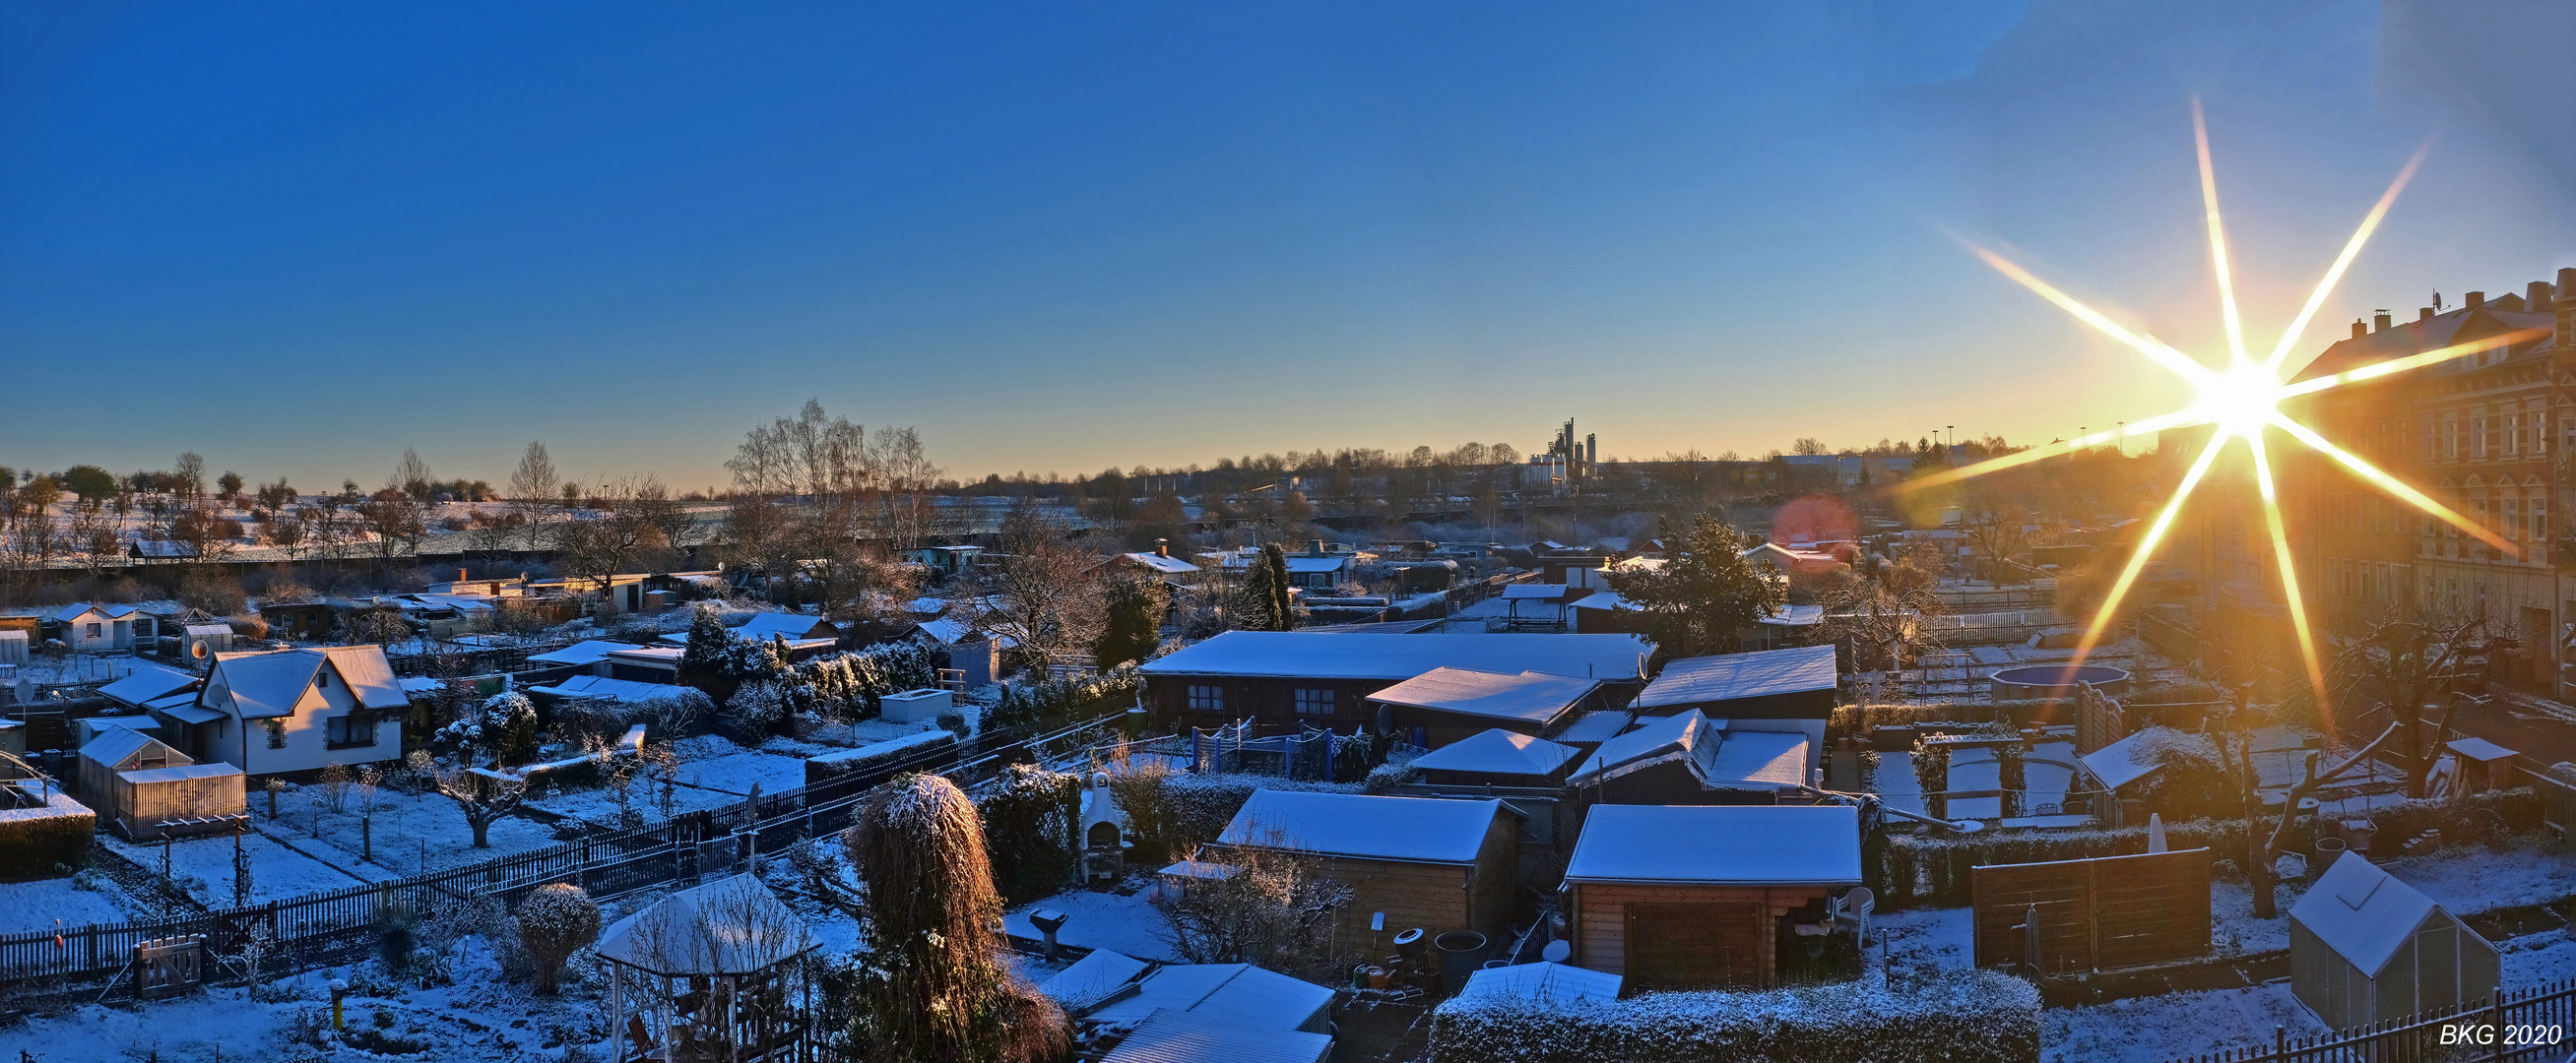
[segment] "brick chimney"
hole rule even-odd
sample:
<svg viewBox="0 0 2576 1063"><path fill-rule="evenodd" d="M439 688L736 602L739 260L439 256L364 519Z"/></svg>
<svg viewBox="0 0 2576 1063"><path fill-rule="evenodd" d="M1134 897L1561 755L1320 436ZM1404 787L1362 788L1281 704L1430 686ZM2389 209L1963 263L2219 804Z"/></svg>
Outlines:
<svg viewBox="0 0 2576 1063"><path fill-rule="evenodd" d="M2392 325L2392 315L2385 311L2376 312L2373 318L2374 331L2383 332L2389 329Z"/></svg>
<svg viewBox="0 0 2576 1063"><path fill-rule="evenodd" d="M2351 339L2361 339L2366 337L2368 330L2366 322L2358 318L2351 325Z"/></svg>
<svg viewBox="0 0 2576 1063"><path fill-rule="evenodd" d="M2419 312L2418 323L2429 321L2435 316L2435 310L2431 307L2420 307Z"/></svg>
<svg viewBox="0 0 2576 1063"><path fill-rule="evenodd" d="M2535 281L2526 286L2525 309L2530 312L2549 312L2553 309L2552 302L2552 285L2546 281Z"/></svg>
<svg viewBox="0 0 2576 1063"><path fill-rule="evenodd" d="M1168 539L1158 538L1156 542L1155 552L1157 556L1167 558L1170 556L1168 543Z"/></svg>
<svg viewBox="0 0 2576 1063"><path fill-rule="evenodd" d="M2471 291L2464 294L2464 308L2473 311L2483 308L2485 300L2485 293L2481 291Z"/></svg>

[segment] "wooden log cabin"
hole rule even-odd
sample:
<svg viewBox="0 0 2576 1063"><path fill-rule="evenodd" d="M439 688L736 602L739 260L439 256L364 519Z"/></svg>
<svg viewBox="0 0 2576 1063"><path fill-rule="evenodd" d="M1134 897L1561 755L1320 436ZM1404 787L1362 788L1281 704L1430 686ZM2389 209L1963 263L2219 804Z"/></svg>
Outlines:
<svg viewBox="0 0 2576 1063"><path fill-rule="evenodd" d="M1416 926L1433 935L1460 929L1474 929L1497 941L1508 933L1519 904L1517 817L1500 800L1461 800L1267 790L1257 791L1232 820L1217 844L1225 849L1269 849L1312 858L1318 875L1349 885L1354 894L1336 928L1334 944L1343 951L1383 947L1388 936ZM1370 930L1375 913L1384 913L1384 934Z"/></svg>
<svg viewBox="0 0 2576 1063"><path fill-rule="evenodd" d="M1827 897L1861 882L1858 810L1848 806L1677 806L1603 805L1592 808L1565 874L1564 911L1569 911L1573 966L1623 976L1628 992L1676 989L1768 989L1779 985L1780 951L1793 921L1821 922Z"/></svg>

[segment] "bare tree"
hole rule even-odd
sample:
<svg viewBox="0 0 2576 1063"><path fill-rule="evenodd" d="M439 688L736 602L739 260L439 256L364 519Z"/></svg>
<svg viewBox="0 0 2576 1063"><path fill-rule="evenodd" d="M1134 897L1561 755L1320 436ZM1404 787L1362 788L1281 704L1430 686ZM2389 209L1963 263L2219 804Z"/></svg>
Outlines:
<svg viewBox="0 0 2576 1063"><path fill-rule="evenodd" d="M205 474L206 466L204 459L197 453L191 451L180 454L175 461L173 469L176 493L184 500L193 502L204 495L206 484Z"/></svg>
<svg viewBox="0 0 2576 1063"><path fill-rule="evenodd" d="M1094 592L1101 559L1069 543L1067 523L1024 499L1005 516L999 531L995 562L972 578L979 593L953 606L973 629L1012 638L1042 668L1083 653L1096 641L1107 617L1100 596Z"/></svg>
<svg viewBox="0 0 2576 1063"><path fill-rule="evenodd" d="M1916 664L1925 650L1940 648L1939 638L1929 620L1946 608L1935 590L1938 576L1912 559L1890 562L1874 556L1862 560L1860 579L1827 597L1822 632L1828 640L1850 642L1855 653L1855 664L1859 671L1878 673L1887 688L1865 695L1864 702L1888 702L1900 691L1892 676Z"/></svg>
<svg viewBox="0 0 2576 1063"><path fill-rule="evenodd" d="M547 509L554 504L559 477L549 452L541 441L531 440L510 480L511 499L524 520L529 550L537 549L540 530Z"/></svg>
<svg viewBox="0 0 2576 1063"><path fill-rule="evenodd" d="M386 482L386 488L400 491L415 501L428 502L435 484L435 476L427 464L414 449L407 446Z"/></svg>
<svg viewBox="0 0 2576 1063"><path fill-rule="evenodd" d="M467 820L472 831L474 848L489 848L488 831L492 824L516 811L526 794L527 782L523 776L480 768L440 770L436 776L436 785L439 792L456 804Z"/></svg>
<svg viewBox="0 0 2576 1063"><path fill-rule="evenodd" d="M560 526L556 535L561 567L567 575L592 582L604 597L618 574L632 566L670 561L678 541L691 525L688 513L650 476L638 481L622 481L600 488L591 500L593 513Z"/></svg>
<svg viewBox="0 0 2576 1063"><path fill-rule="evenodd" d="M1291 851L1280 836L1271 831L1265 844L1228 847L1212 858L1193 852L1189 860L1210 859L1227 867L1225 874L1191 880L1183 889L1156 902L1168 925L1167 936L1180 956L1196 963L1249 963L1268 969L1316 975L1348 969L1347 958L1335 954L1333 918L1354 895L1350 886L1321 875L1314 860Z"/></svg>

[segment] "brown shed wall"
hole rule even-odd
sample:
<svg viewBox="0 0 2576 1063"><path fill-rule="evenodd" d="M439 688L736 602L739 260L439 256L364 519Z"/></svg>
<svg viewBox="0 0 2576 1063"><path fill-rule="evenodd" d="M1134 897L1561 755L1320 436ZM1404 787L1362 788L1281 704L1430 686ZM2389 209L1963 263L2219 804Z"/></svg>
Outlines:
<svg viewBox="0 0 2576 1063"><path fill-rule="evenodd" d="M1735 940L1753 943L1755 983L1742 988L1769 988L1777 985L1777 922L1780 917L1830 894L1828 886L1733 887L1721 886L1578 883L1574 887L1573 965L1628 978L1629 944L1627 940L1630 905L1646 906L1649 910L1669 905L1750 905L1750 925Z"/></svg>

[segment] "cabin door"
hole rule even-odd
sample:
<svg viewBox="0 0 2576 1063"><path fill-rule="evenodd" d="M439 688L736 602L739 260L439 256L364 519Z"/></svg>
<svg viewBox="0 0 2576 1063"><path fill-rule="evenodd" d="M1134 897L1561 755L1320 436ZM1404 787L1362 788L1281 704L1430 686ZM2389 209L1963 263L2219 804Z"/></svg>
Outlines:
<svg viewBox="0 0 2576 1063"><path fill-rule="evenodd" d="M1734 989L1763 987L1766 964L1762 950L1774 947L1760 905L1743 903L1661 904L1626 904L1626 990L1633 991L1676 989Z"/></svg>

